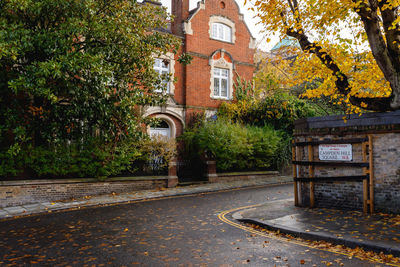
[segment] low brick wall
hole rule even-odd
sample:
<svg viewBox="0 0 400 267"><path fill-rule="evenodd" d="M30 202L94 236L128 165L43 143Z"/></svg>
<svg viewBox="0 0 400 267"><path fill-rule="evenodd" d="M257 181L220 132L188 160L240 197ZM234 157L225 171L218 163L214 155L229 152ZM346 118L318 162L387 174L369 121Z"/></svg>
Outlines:
<svg viewBox="0 0 400 267"><path fill-rule="evenodd" d="M176 185L177 178L168 178L167 175L162 177L132 177L110 178L103 182L93 179L77 179L43 180L9 181L0 181L0 207L7 207L11 206L36 203L44 201L52 201L63 200L110 193L122 193L140 190L151 189L156 189L166 187L171 187Z"/></svg>
<svg viewBox="0 0 400 267"><path fill-rule="evenodd" d="M304 142L310 139L315 140L337 140L355 138L364 138L370 135L373 141L374 193L374 201L375 211L396 213L400 213L400 111L388 113L368 113L361 116L356 115L349 118L344 122L342 116L334 116L304 119L296 122L295 129L295 142ZM361 181L322 181L315 184L315 207L329 207L361 210L363 205L363 190ZM363 175L362 168L315 166L314 171L314 177L320 177ZM300 206L308 206L310 201L308 182L299 182ZM362 144L352 144L352 162L362 162ZM308 161L308 147L298 147L297 156L297 161ZM297 173L298 177L309 177L309 166L298 166ZM313 161L319 161L318 146L313 146Z"/></svg>
<svg viewBox="0 0 400 267"><path fill-rule="evenodd" d="M225 173L219 173L214 176L210 176L208 177L208 181L213 183L220 182L228 182L237 181L248 180L258 178L268 178L272 176L276 176L280 173L276 171L262 171L260 172L245 172Z"/></svg>

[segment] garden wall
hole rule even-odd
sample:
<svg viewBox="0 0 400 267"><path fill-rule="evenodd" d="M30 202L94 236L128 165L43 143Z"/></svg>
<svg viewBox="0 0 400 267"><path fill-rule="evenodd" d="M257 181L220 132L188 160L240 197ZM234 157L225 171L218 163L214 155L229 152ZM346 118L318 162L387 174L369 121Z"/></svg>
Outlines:
<svg viewBox="0 0 400 267"><path fill-rule="evenodd" d="M309 118L296 121L294 140L296 142L319 141L327 139L332 140L345 140L357 138L367 138L369 134L372 138L373 174L373 191L374 197L373 202L375 211L400 213L400 111L388 113L368 113L361 116L352 115L343 120L343 116L334 116ZM345 209L363 209L363 192L362 181L327 181L314 182L315 207L329 207ZM364 175L362 167L322 166L315 165L314 170L314 176L316 180L320 177ZM298 182L299 206L310 206L310 184L306 182ZM352 148L352 162L363 162L362 143L353 143ZM297 161L309 161L309 151L307 146L297 147ZM309 177L309 166L297 166L296 173L297 177ZM318 144L311 149L312 161L320 161ZM366 158L369 159L369 153Z"/></svg>
<svg viewBox="0 0 400 267"><path fill-rule="evenodd" d="M130 177L110 178L103 182L91 178L81 179L43 180L6 181L0 181L0 207L5 207L49 201L65 200L75 198L112 193L123 193L140 190L150 189L154 189L177 186L177 178L168 178L168 176L162 177Z"/></svg>
<svg viewBox="0 0 400 267"><path fill-rule="evenodd" d="M214 176L210 176L208 177L208 181L212 183L223 182L245 181L255 179L270 179L268 178L279 176L279 172L275 171L261 171L259 172L244 172L222 173L218 173Z"/></svg>

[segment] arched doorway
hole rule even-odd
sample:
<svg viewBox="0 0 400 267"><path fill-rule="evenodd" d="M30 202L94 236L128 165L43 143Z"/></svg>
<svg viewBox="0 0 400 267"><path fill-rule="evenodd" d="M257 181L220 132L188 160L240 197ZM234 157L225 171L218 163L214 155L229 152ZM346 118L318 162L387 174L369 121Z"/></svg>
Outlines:
<svg viewBox="0 0 400 267"><path fill-rule="evenodd" d="M164 136L168 138L171 138L171 128L167 122L163 120L161 120L158 124L158 125L154 127L150 127L149 133L150 137L157 136L155 135Z"/></svg>

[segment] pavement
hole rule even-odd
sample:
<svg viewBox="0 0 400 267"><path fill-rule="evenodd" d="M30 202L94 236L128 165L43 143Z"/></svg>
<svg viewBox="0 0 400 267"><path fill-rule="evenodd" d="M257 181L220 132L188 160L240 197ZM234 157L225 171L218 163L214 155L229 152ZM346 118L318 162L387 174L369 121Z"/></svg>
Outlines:
<svg viewBox="0 0 400 267"><path fill-rule="evenodd" d="M400 257L400 215L394 215L377 213L372 215L364 215L359 211L350 211L320 208L313 209L294 206L294 199L287 199L262 204L255 207L239 211L233 214L233 218L242 222L255 224L271 230L278 230L282 233L288 234L308 240L321 240L353 248L359 247L377 252L382 252Z"/></svg>
<svg viewBox="0 0 400 267"><path fill-rule="evenodd" d="M348 211L318 208L311 209L307 208L295 207L292 199L270 201L249 209L244 209L233 214L233 218L243 222L256 224L265 228L312 240L322 240L351 247L361 247L365 249L400 256L400 215L377 214L371 215L364 215L358 211ZM65 210L78 209L85 207L123 203L142 200L219 191L258 186L288 183L293 181L291 176L274 176L267 179L256 179L230 182L195 184L157 190L145 190L120 194L109 194L61 201L33 203L28 205L0 208L0 221L30 215L47 213Z"/></svg>
<svg viewBox="0 0 400 267"><path fill-rule="evenodd" d="M0 208L0 220L5 219L10 219L18 217L36 214L47 213L64 210L75 209L86 207L122 203L141 200L184 195L210 192L240 188L277 184L292 182L293 178L289 176L272 176L267 178L256 178L249 180L215 183L201 183L182 186L178 186L173 188L165 188L154 190L144 190L118 194L114 193L102 195L88 196L83 198L58 201L44 201L36 203L10 207Z"/></svg>

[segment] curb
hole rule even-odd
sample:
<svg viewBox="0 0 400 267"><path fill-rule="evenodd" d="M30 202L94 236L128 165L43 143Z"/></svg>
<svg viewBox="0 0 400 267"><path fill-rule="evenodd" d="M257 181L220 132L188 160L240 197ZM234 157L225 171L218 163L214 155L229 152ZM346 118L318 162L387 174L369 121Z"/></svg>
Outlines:
<svg viewBox="0 0 400 267"><path fill-rule="evenodd" d="M117 201L110 201L99 203L88 203L80 205L72 205L68 207L55 207L51 209L43 210L36 212L16 214L8 217L1 217L0 222L5 221L27 217L46 214L66 211L73 210L77 210L94 207L100 207L114 205L125 204L129 204L135 202L150 200L154 200L172 197L180 197L194 195L199 194L214 193L223 192L229 190L237 190L250 188L254 188L268 186L276 186L294 183L291 181L281 181L283 182L268 183L256 185L239 186L237 187L218 189L214 190L210 189L201 190L193 192L181 192L174 194L159 196L150 197L134 198L126 200Z"/></svg>
<svg viewBox="0 0 400 267"><path fill-rule="evenodd" d="M309 240L320 241L324 241L339 245L343 245L347 247L354 248L359 247L368 250L376 252L382 252L386 254L391 254L397 257L400 257L400 249L389 246L375 244L374 242L366 241L361 242L356 240L352 240L341 238L337 238L325 233L300 231L294 228L272 223L268 223L264 221L259 220L250 218L238 218L235 220L245 223L250 223L255 224L269 230L278 231L278 230L282 233L288 234L305 239Z"/></svg>

